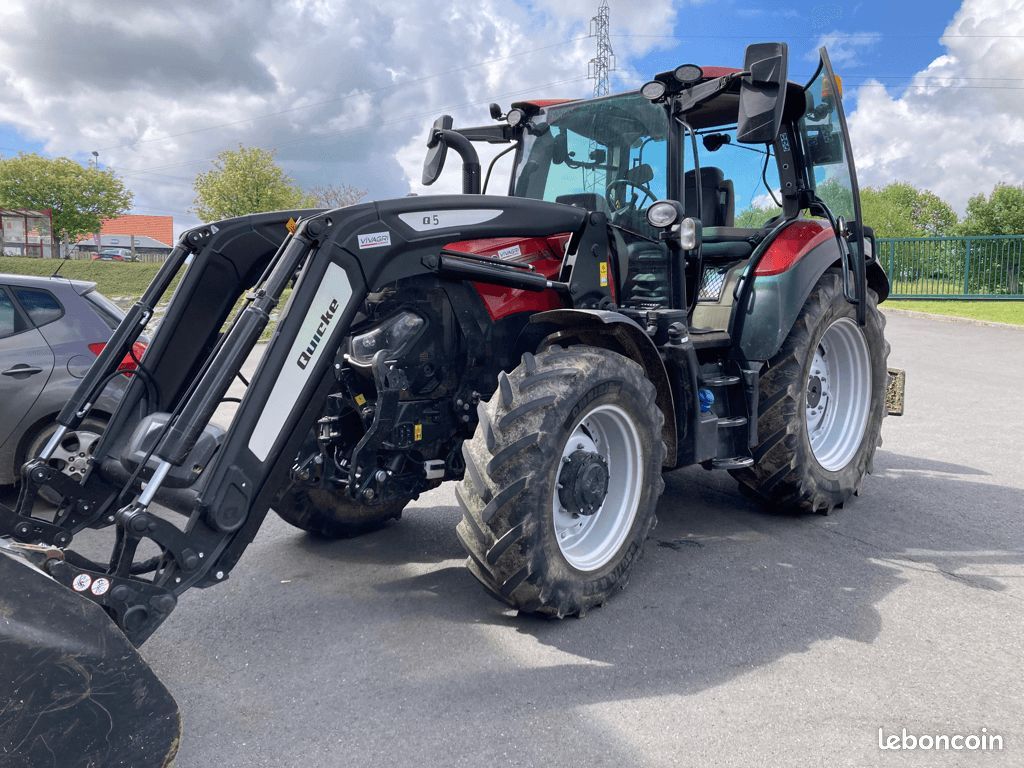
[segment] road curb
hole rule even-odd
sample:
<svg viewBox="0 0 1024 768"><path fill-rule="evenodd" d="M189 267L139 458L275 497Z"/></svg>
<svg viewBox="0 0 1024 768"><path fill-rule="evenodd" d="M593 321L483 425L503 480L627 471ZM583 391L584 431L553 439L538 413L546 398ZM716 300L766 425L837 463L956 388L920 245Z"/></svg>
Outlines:
<svg viewBox="0 0 1024 768"><path fill-rule="evenodd" d="M911 310L885 307L883 303L879 308L884 314L902 315L912 317L950 322L992 327L1020 331L1024 331L1024 326L1014 324L983 320Z"/></svg>

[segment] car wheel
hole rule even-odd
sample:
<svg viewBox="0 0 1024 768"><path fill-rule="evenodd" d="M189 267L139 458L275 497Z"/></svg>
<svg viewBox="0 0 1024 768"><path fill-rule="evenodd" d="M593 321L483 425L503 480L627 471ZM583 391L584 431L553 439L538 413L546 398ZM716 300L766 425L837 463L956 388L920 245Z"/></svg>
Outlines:
<svg viewBox="0 0 1024 768"><path fill-rule="evenodd" d="M94 418L85 418L77 429L67 431L47 463L77 482L81 482L89 467L96 446L107 425L106 421ZM56 430L58 425L54 422L50 422L37 431L30 439L21 461L27 461L39 455ZM50 504L58 505L62 497L52 489L40 489L39 496ZM20 462L14 469L15 476L20 478L21 468Z"/></svg>

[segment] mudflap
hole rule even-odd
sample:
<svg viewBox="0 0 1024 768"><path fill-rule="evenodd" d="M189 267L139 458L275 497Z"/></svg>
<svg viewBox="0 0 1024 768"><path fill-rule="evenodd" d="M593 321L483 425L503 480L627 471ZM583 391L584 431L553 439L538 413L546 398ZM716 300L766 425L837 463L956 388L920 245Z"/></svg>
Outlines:
<svg viewBox="0 0 1024 768"><path fill-rule="evenodd" d="M177 752L181 723L176 701L101 607L57 582L0 542L0 764L7 768L119 766L138 768L169 766Z"/></svg>

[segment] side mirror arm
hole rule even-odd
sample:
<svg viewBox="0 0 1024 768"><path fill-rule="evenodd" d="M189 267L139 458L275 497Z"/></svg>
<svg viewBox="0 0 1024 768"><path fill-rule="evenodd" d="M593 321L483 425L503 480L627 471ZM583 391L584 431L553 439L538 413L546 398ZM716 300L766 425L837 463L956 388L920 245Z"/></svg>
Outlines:
<svg viewBox="0 0 1024 768"><path fill-rule="evenodd" d="M453 129L441 129L437 132L436 139L443 142L450 148L456 151L460 156L463 162L463 194L480 194L481 188L481 168L478 154L470 139Z"/></svg>

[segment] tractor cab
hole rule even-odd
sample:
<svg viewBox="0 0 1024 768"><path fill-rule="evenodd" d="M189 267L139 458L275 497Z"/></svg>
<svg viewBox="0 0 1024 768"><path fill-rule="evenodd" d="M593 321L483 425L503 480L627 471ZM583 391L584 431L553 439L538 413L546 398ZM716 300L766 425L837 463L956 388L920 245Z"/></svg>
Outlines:
<svg viewBox="0 0 1024 768"><path fill-rule="evenodd" d="M431 183L439 175L438 149L449 143L464 156L464 192L479 192L479 162L469 142L513 143L514 162L508 195L571 205L608 216L618 307L639 310L686 309L693 328L739 333L733 311L741 291L755 290L744 275L768 278L795 265L805 253L828 241L839 248L849 298L855 302L869 284L883 299L888 291L884 273L872 263L871 233L861 228L857 187L841 106L841 81L834 75L824 49L817 73L805 87L788 81L786 45L769 43L749 46L743 69L686 65L658 75L638 91L589 100L548 100L515 102L507 112L492 104L491 114L501 123L488 127L451 130L450 117L435 123L424 183ZM678 217L665 225L654 207L660 201L678 204ZM692 232L690 247L672 249L674 231ZM764 346L751 337L748 352L756 359Z"/></svg>

